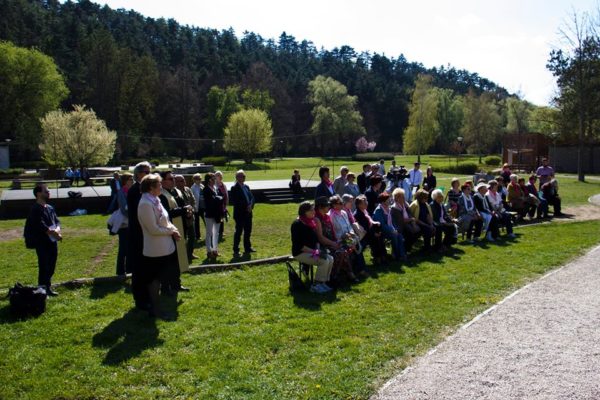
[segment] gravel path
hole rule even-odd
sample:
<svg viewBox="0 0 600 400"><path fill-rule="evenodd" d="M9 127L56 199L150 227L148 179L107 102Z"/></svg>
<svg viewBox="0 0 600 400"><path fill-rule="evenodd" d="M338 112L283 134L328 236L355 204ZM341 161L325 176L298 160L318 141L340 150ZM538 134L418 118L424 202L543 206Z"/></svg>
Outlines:
<svg viewBox="0 0 600 400"><path fill-rule="evenodd" d="M385 385L372 400L407 399L583 399L600 400L600 245L586 255L518 291L479 316Z"/></svg>

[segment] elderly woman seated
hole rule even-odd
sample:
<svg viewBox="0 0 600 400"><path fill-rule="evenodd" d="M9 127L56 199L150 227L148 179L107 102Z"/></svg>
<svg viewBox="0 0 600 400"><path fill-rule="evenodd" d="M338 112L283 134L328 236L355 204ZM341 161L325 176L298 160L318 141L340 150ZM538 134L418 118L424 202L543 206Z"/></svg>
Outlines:
<svg viewBox="0 0 600 400"><path fill-rule="evenodd" d="M510 238L514 237L512 223L510 214L505 210L501 195L498 191L499 185L497 181L493 180L488 183L489 186L487 194L486 192L486 197L492 210L494 218L496 218L499 223L505 226L507 233Z"/></svg>
<svg viewBox="0 0 600 400"><path fill-rule="evenodd" d="M443 201L444 196L442 191L438 189L432 191L431 196L432 200L430 204L433 216L433 223L436 229L435 240L435 248L442 250L449 247L457 241L458 231L458 227L455 219L452 219L445 209ZM442 234L444 234L443 241L442 240Z"/></svg>
<svg viewBox="0 0 600 400"><path fill-rule="evenodd" d="M330 206L329 198L323 197L319 197L316 201L316 212L315 216L317 221L317 226L316 230L318 239L321 244L333 253L334 262L332 276L334 280L340 280L343 276L347 276L351 281L356 281L357 279L352 270L349 247L344 244L345 237L337 237L332 219L329 214Z"/></svg>
<svg viewBox="0 0 600 400"><path fill-rule="evenodd" d="M362 251L362 247L360 243L360 238L358 234L354 229L353 225L354 217L346 211L343 202L339 195L334 195L329 199L331 208L328 213L333 225L335 235L342 244L342 246L349 254L350 262L353 268L353 273L366 276L366 265Z"/></svg>
<svg viewBox="0 0 600 400"><path fill-rule="evenodd" d="M383 192L378 197L378 205L374 212L373 219L381 224L382 232L385 238L391 241L393 255L395 260L406 260L406 253L404 245L404 239L401 233L395 229L392 220L389 200L390 196L388 192Z"/></svg>
<svg viewBox="0 0 600 400"><path fill-rule="evenodd" d="M526 202L526 197L521 187L518 183L518 176L515 174L510 174L510 182L507 187L507 201L510 206L511 210L517 212L520 220L522 220L529 210L529 206Z"/></svg>
<svg viewBox="0 0 600 400"><path fill-rule="evenodd" d="M367 246L371 247L371 252L374 264L379 264L383 262L386 256L386 252L385 245L380 223L372 219L367 209L368 203L365 195L358 195L355 201L356 210L354 214L354 219L366 233L364 237L361 241L363 248Z"/></svg>
<svg viewBox="0 0 600 400"><path fill-rule="evenodd" d="M482 217L484 222L483 230L486 232L486 239L489 241L494 241L499 235L498 223L497 218L494 218L492 208L488 198L486 196L488 189L488 184L484 183L479 183L476 187L476 192L473 198L477 210Z"/></svg>
<svg viewBox="0 0 600 400"><path fill-rule="evenodd" d="M298 214L298 218L291 224L292 254L295 259L302 263L310 265L316 265L317 269L315 278L315 282L310 290L317 293L325 293L332 290L326 283L330 280L330 276L333 264L333 257L325 251L321 253L320 246L317 234L317 222L315 218L315 210L311 202L306 201L299 205Z"/></svg>
<svg viewBox="0 0 600 400"><path fill-rule="evenodd" d="M392 193L394 202L391 208L392 223L397 231L401 233L404 239L405 249L408 253L420 235L420 230L414 217L411 213L409 205L406 201L405 196L405 191L400 188L396 188Z"/></svg>
<svg viewBox="0 0 600 400"><path fill-rule="evenodd" d="M424 241L424 245L423 250L426 251L430 250L432 246L432 239L436 233L436 229L433 223L433 214L430 205L427 203L429 195L429 193L420 188L415 195L415 200L410 205L411 214L415 216L417 224L419 227L422 233Z"/></svg>
<svg viewBox="0 0 600 400"><path fill-rule="evenodd" d="M478 240L483 226L483 219L475 207L474 199L471 195L471 185L466 183L461 186L462 193L458 203L458 224L459 228L462 232L466 232L467 240L471 243Z"/></svg>

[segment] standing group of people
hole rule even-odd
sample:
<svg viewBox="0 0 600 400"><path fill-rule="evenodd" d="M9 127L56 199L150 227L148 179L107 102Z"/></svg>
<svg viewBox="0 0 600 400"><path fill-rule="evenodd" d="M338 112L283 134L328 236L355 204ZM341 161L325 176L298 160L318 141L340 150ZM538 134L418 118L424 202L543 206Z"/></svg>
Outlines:
<svg viewBox="0 0 600 400"><path fill-rule="evenodd" d="M68 180L71 186L72 186L74 182L77 187L81 179L86 185L89 178L90 178L90 174L87 168L74 168L68 167L64 173L64 178Z"/></svg>

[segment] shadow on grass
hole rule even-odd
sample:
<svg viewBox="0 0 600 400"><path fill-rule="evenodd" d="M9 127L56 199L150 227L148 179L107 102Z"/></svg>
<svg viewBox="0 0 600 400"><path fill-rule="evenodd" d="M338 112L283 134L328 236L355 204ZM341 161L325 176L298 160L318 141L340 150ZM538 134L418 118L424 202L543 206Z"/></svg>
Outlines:
<svg viewBox="0 0 600 400"><path fill-rule="evenodd" d="M130 285L124 282L97 282L99 283L94 283L91 289L90 294L90 299L101 299L107 296L121 291L124 289L130 292Z"/></svg>
<svg viewBox="0 0 600 400"><path fill-rule="evenodd" d="M294 298L294 304L298 307L303 308L310 311L317 311L321 310L322 306L320 306L324 303L330 304L339 301L336 295L336 290L323 294L312 293L308 289L304 291L290 291L290 295Z"/></svg>
<svg viewBox="0 0 600 400"><path fill-rule="evenodd" d="M7 303L4 307L0 308L0 324L11 324L31 320L38 318L41 315L43 315L43 313L37 316L32 315L25 317L17 317L13 315L10 311L10 306L7 301Z"/></svg>
<svg viewBox="0 0 600 400"><path fill-rule="evenodd" d="M108 350L102 363L106 365L117 365L138 356L145 350L163 345L163 340L159 339L159 332L154 319L148 317L147 313L135 309L131 309L119 318L113 321L100 332L95 335L92 340L92 346L99 348L107 348Z"/></svg>

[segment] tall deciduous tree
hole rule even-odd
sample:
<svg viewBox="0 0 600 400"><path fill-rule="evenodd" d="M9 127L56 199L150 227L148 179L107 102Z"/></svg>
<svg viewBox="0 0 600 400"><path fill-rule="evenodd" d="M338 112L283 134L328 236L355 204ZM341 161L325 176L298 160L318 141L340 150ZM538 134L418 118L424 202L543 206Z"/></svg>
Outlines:
<svg viewBox="0 0 600 400"><path fill-rule="evenodd" d="M529 127L532 105L526 101L513 97L506 99L507 117L506 133L513 133L521 134L530 132L530 125Z"/></svg>
<svg viewBox="0 0 600 400"><path fill-rule="evenodd" d="M0 134L2 138L16 139L15 144L23 151L32 156L41 140L39 120L48 112L57 108L62 100L69 94L63 78L53 60L49 57L36 50L18 47L8 42L0 42Z"/></svg>
<svg viewBox="0 0 600 400"><path fill-rule="evenodd" d="M362 117L360 113L357 109L357 97L349 95L345 86L339 82L331 78L320 75L308 83L308 100L312 107L313 122L311 128L311 132L320 138L322 149L323 151L327 142L329 145L329 150L335 153L336 149L344 145L344 140L351 140L352 144L358 136L366 132L362 124Z"/></svg>
<svg viewBox="0 0 600 400"><path fill-rule="evenodd" d="M600 106L600 39L596 27L587 14L578 15L574 13L569 26L561 31L565 48L551 51L547 67L556 78L560 94L555 98L555 102L561 111L562 126L566 129L566 135L576 131L578 147L578 153L577 168L579 181L585 181L583 166L584 149L588 140L598 131L594 128L600 118L598 110ZM576 122L574 122L572 116L576 116Z"/></svg>
<svg viewBox="0 0 600 400"><path fill-rule="evenodd" d="M248 109L235 112L229 119L225 132L224 147L226 151L240 153L246 163L251 163L254 157L258 154L269 152L272 147L272 138L273 132L270 119L265 111L257 109Z"/></svg>
<svg viewBox="0 0 600 400"><path fill-rule="evenodd" d="M419 163L421 155L432 147L437 139L439 126L438 121L438 98L431 85L432 77L428 75L419 75L417 79L411 99L409 119L409 123L404 133L404 153L417 154Z"/></svg>
<svg viewBox="0 0 600 400"><path fill-rule="evenodd" d="M479 163L481 163L483 154L492 150L498 145L500 139L501 127L501 120L495 103L492 94L485 92L478 96L471 90L464 100L464 116L462 130L466 145L474 152L479 155Z"/></svg>
<svg viewBox="0 0 600 400"><path fill-rule="evenodd" d="M157 105L158 115L161 121L161 126L168 129L178 140L173 142L176 146L176 150L179 155L181 160L186 156L200 149L200 141L188 140L198 138L198 133L200 121L200 115L199 92L196 75L190 71L187 67L179 67L173 75L169 72L164 72L161 78L162 84L160 90L159 100Z"/></svg>
<svg viewBox="0 0 600 400"><path fill-rule="evenodd" d="M437 113L438 129L439 133L437 138L436 145L437 150L442 153L452 153L452 144L456 142L457 138L460 134L460 130L462 126L463 114L463 101L462 96L455 95L451 89L434 88L434 92L437 98Z"/></svg>
<svg viewBox="0 0 600 400"><path fill-rule="evenodd" d="M107 129L105 122L97 118L94 110L86 110L84 106L76 105L72 112L54 111L49 112L41 121L43 140L40 146L43 157L50 165L59 166L87 167L93 165L105 165L113 156L115 151L116 133Z"/></svg>

